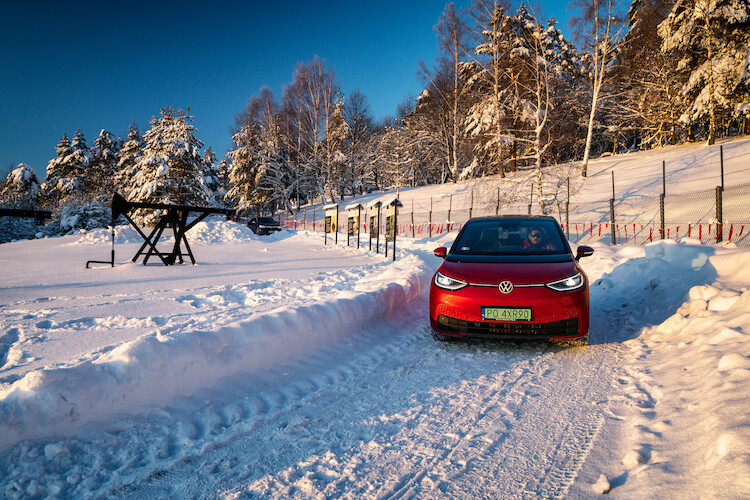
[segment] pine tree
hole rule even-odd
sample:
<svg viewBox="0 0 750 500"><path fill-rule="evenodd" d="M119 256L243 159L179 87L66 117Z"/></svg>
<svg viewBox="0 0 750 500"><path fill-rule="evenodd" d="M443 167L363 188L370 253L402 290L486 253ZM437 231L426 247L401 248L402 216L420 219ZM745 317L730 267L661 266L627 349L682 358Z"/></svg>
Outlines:
<svg viewBox="0 0 750 500"><path fill-rule="evenodd" d="M56 147L56 156L47 164L47 173L45 181L42 185L45 200L45 204L51 207L57 207L62 203L74 198L79 198L83 196L85 185L81 176L81 166L80 162L81 144L80 138L77 142L78 151L74 150L73 145L64 133ZM85 139L82 144L85 145Z"/></svg>
<svg viewBox="0 0 750 500"><path fill-rule="evenodd" d="M45 181L51 186L55 185L59 179L70 177L72 173L72 169L69 165L69 159L72 154L72 150L70 141L67 136L68 135L64 133L56 147L56 156L48 163L46 171L46 177Z"/></svg>
<svg viewBox="0 0 750 500"><path fill-rule="evenodd" d="M255 123L249 122L231 137L236 146L227 154L231 161L228 174L230 187L224 198L231 203L239 213L246 213L258 205L255 193L259 171L259 153L260 149L259 138L259 128Z"/></svg>
<svg viewBox="0 0 750 500"><path fill-rule="evenodd" d="M71 142L72 156L72 161L74 176L82 180L86 191L90 190L90 184L93 179L90 171L91 157L91 152L88 146L83 132L78 128Z"/></svg>
<svg viewBox="0 0 750 500"><path fill-rule="evenodd" d="M90 183L95 197L102 196L110 197L115 190L115 181L119 163L119 151L120 147L119 142L112 134L104 129L102 129L97 137L93 148L91 148L90 175Z"/></svg>
<svg viewBox="0 0 750 500"><path fill-rule="evenodd" d="M349 133L349 128L344 118L344 105L345 101L342 95L339 93L334 104L330 119L327 125L323 146L325 153L325 160L324 164L325 168L326 182L327 189L332 200L335 200L336 192L342 200L345 193L345 186L351 185L351 180L348 176L346 165L346 158L343 153L344 143Z"/></svg>
<svg viewBox="0 0 750 500"><path fill-rule="evenodd" d="M132 122L129 128L127 138L119 152L119 157L115 179L115 190L120 192L126 196L130 196L133 187L132 183L137 171L137 165L139 158L143 155L144 140L135 122Z"/></svg>
<svg viewBox="0 0 750 500"><path fill-rule="evenodd" d="M689 76L682 92L687 104L679 120L688 126L703 125L707 131L709 145L714 143L719 120L726 122L733 119L749 119L750 113L747 104L747 96L750 89L750 64L748 54L750 42L750 6L746 0L716 0L709 2L694 0L678 0L667 18L659 27L659 33L663 40L662 51L678 58L677 71L685 71Z"/></svg>
<svg viewBox="0 0 750 500"><path fill-rule="evenodd" d="M212 148L209 145L204 152L204 181L207 188L211 194L211 205L213 206L218 204L220 199L222 201L225 194L222 188L219 175L219 170L216 164L216 156Z"/></svg>
<svg viewBox="0 0 750 500"><path fill-rule="evenodd" d="M151 119L151 128L144 136L146 143L143 150L143 154L136 162L137 171L133 179L131 197L136 201L178 204L191 204L197 206L207 206L210 202L211 194L205 183L205 161L200 151L203 143L195 137L195 128L192 124L192 116L180 109L176 112L170 108L161 109L161 117Z"/></svg>

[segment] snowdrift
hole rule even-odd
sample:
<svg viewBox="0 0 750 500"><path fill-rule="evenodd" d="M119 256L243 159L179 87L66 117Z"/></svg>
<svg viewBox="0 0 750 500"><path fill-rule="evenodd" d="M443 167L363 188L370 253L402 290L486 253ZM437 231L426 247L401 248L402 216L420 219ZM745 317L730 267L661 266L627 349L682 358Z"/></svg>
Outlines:
<svg viewBox="0 0 750 500"><path fill-rule="evenodd" d="M408 255L361 280L356 290L340 290L335 299L298 307L279 307L267 313L253 315L245 321L218 329L164 334L158 332L108 348L73 366L50 367L30 372L0 392L0 451L21 440L48 435L66 435L86 422L99 421L119 412L135 412L147 405L162 406L171 396L187 396L199 389L210 388L222 378L271 368L312 352L322 345L333 343L362 328L391 316L427 290L432 271L423 261L414 255ZM213 230L232 240L233 231ZM215 235L206 237L210 242L222 237ZM93 235L94 240L104 235ZM274 240L263 240L267 244Z"/></svg>

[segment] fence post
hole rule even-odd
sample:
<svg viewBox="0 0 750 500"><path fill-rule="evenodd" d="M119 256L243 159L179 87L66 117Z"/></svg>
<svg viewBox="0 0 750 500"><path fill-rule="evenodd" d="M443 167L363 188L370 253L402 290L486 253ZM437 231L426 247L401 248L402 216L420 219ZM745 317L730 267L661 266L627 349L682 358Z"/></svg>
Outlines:
<svg viewBox="0 0 750 500"><path fill-rule="evenodd" d="M716 186L716 217L717 221L716 232L716 241L720 243L723 239L723 186Z"/></svg>
<svg viewBox="0 0 750 500"><path fill-rule="evenodd" d="M453 197L452 193L449 198L449 203L448 218L447 218L449 223L451 220L452 201L452 195Z"/></svg>
<svg viewBox="0 0 750 500"><path fill-rule="evenodd" d="M570 188L570 180L568 176L567 181L567 188L566 211L566 238L570 240L570 230L569 225L570 227L569 214L569 210Z"/></svg>
<svg viewBox="0 0 750 500"><path fill-rule="evenodd" d="M722 192L724 189L724 162L723 149L723 145L721 145L720 148L720 158L721 178L721 184Z"/></svg>
<svg viewBox="0 0 750 500"><path fill-rule="evenodd" d="M665 239L665 205L666 183L666 163L663 159L662 172L663 190L660 196L660 211L661 235L661 239Z"/></svg>
<svg viewBox="0 0 750 500"><path fill-rule="evenodd" d="M661 239L665 239L665 195L663 192L660 196L660 225Z"/></svg>
<svg viewBox="0 0 750 500"><path fill-rule="evenodd" d="M412 197L411 217L412 233L412 238L415 238L414 216L414 202Z"/></svg>
<svg viewBox="0 0 750 500"><path fill-rule="evenodd" d="M528 207L528 215L531 215L533 199L533 192L534 184L532 181L531 185L531 189L529 202Z"/></svg>
<svg viewBox="0 0 750 500"><path fill-rule="evenodd" d="M433 204L433 200L431 196L430 198L430 207L428 223L429 225L429 237L432 237L432 220Z"/></svg>
<svg viewBox="0 0 750 500"><path fill-rule="evenodd" d="M617 244L616 240L615 227L615 213L614 209L615 195L615 190L614 171L611 171L612 181L612 198L610 198L610 217L611 241L613 245Z"/></svg>
<svg viewBox="0 0 750 500"><path fill-rule="evenodd" d="M499 215L500 199L500 187L498 187L497 190L497 197L496 212L495 216Z"/></svg>
<svg viewBox="0 0 750 500"><path fill-rule="evenodd" d="M616 240L615 227L615 218L614 205L615 199L611 197L610 202L610 223L611 241L613 245L617 244Z"/></svg>
<svg viewBox="0 0 750 500"><path fill-rule="evenodd" d="M471 219L473 214L474 193L473 189L472 188L471 193L471 197L469 213L469 219Z"/></svg>

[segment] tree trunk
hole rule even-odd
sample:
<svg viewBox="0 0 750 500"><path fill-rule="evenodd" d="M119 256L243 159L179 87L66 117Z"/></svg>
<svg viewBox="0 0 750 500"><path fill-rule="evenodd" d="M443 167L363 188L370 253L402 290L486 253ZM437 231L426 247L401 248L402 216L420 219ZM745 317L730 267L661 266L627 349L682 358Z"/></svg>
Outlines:
<svg viewBox="0 0 750 500"><path fill-rule="evenodd" d="M587 177L587 169L590 153L593 131L593 127L599 91L599 85L597 81L598 77L595 76L594 90L592 98L592 103L589 120L587 136L582 167L582 176Z"/></svg>

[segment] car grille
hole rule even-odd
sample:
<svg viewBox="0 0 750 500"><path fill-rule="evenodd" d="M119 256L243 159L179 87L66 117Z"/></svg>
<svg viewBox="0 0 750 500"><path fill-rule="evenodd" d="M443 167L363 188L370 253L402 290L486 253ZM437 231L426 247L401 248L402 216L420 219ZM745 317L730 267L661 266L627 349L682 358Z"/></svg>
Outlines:
<svg viewBox="0 0 750 500"><path fill-rule="evenodd" d="M579 318L573 318L560 321L545 323L529 323L525 322L503 323L467 321L442 315L438 315L438 328L447 333L456 333L477 336L500 337L566 337L579 335Z"/></svg>

